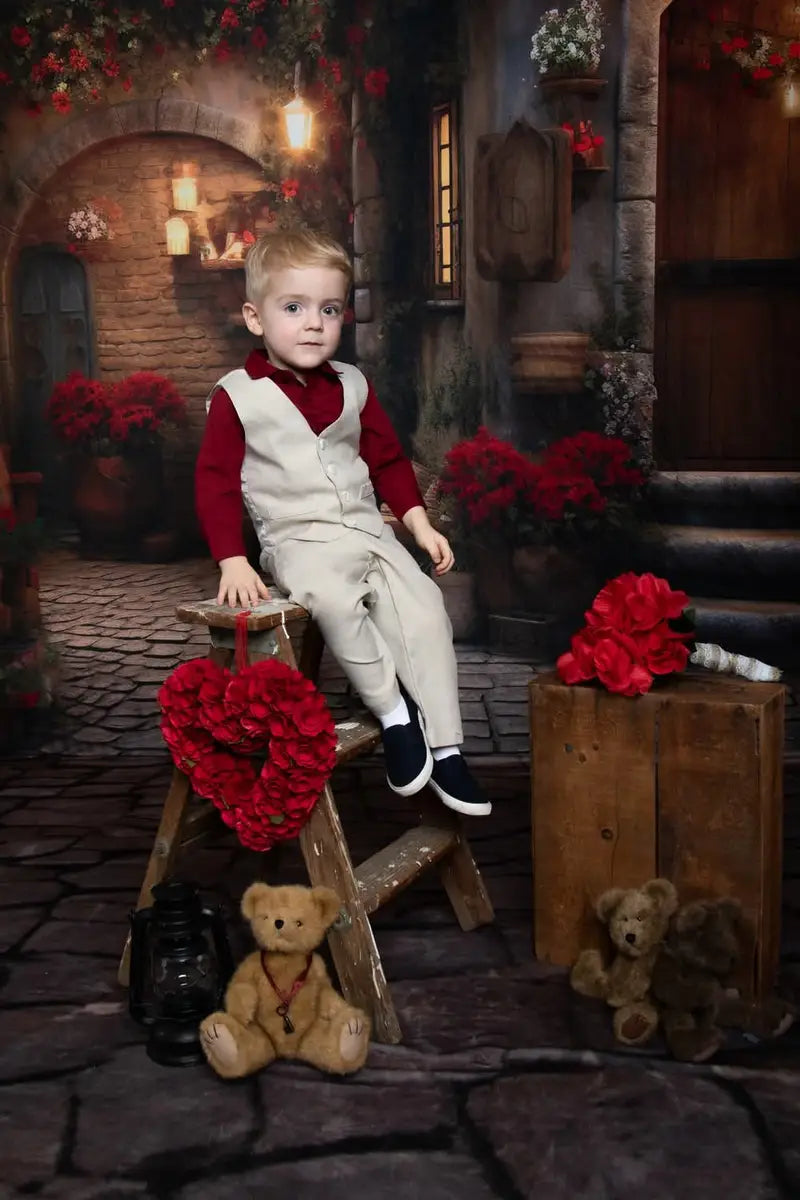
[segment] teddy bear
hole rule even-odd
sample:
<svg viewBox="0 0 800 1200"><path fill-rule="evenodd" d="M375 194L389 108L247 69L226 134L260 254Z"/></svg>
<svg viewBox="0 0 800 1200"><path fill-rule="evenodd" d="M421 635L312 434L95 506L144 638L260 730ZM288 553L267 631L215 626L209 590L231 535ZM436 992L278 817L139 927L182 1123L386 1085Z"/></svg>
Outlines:
<svg viewBox="0 0 800 1200"><path fill-rule="evenodd" d="M240 907L259 948L241 962L227 987L223 1009L205 1017L200 1026L200 1042L207 1060L216 1073L226 1079L244 1077L278 1059L299 1059L327 1072L345 1075L359 1070L366 1060L371 1027L365 1013L349 1004L332 986L323 959L314 952L341 911L341 901L333 890L325 887L284 886L272 887L258 881L246 888Z"/></svg>
<svg viewBox="0 0 800 1200"><path fill-rule="evenodd" d="M657 878L647 882L640 888L613 888L602 894L595 903L595 911L600 921L607 925L615 954L607 968L599 951L589 948L580 954L571 971L570 981L573 989L584 995L605 1000L615 1011L613 1023L614 1034L618 1041L631 1046L644 1045L658 1028L659 1013L650 997L651 973L671 916L677 908L677 896L674 886L667 879Z"/></svg>
<svg viewBox="0 0 800 1200"><path fill-rule="evenodd" d="M703 1062L712 1057L724 1042L723 1026L751 1032L761 1037L777 1037L790 1027L794 1019L792 1008L775 995L757 1003L747 1003L730 984L741 959L746 923L740 903L731 897L688 902L679 908L672 918L666 937L653 966L651 994L660 1011L662 1029L670 1053L680 1061Z"/></svg>

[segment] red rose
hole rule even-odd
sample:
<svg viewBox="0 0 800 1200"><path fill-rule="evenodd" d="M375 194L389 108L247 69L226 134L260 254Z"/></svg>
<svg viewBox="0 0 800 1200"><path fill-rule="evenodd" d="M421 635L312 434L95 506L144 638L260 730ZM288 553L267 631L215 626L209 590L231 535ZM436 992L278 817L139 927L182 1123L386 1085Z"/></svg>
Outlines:
<svg viewBox="0 0 800 1200"><path fill-rule="evenodd" d="M583 629L573 636L571 640L571 650L561 655L557 662L557 670L563 682L571 685L590 680L595 676L594 649L598 639L601 634L601 629L589 626Z"/></svg>
<svg viewBox="0 0 800 1200"><path fill-rule="evenodd" d="M627 572L610 581L599 592L586 616L587 624L594 626L609 626L624 632L647 631L663 620L674 619L682 614L688 603L688 596L685 592L672 589L667 581L649 573L641 575L631 572Z"/></svg>
<svg viewBox="0 0 800 1200"><path fill-rule="evenodd" d="M24 27L14 26L11 30L11 39L14 44L21 48L25 48L31 44L31 38L30 34Z"/></svg>
<svg viewBox="0 0 800 1200"><path fill-rule="evenodd" d="M687 667L690 651L682 636L671 629L665 621L653 629L637 638L641 655L645 665L653 674L664 675L682 671Z"/></svg>
<svg viewBox="0 0 800 1200"><path fill-rule="evenodd" d="M596 673L599 680L609 691L628 696L646 693L652 685L652 674L642 664L636 644L633 638L614 629L606 629L601 631L594 648L594 661Z"/></svg>

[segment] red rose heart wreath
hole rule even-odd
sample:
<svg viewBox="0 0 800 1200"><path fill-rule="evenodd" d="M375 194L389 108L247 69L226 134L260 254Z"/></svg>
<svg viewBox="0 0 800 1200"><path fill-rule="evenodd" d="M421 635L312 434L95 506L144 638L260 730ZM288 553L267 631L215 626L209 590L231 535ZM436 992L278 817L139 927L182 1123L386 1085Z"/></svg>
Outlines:
<svg viewBox="0 0 800 1200"><path fill-rule="evenodd" d="M267 659L232 673L205 659L194 659L179 666L162 685L158 697L162 712L161 730L176 766L188 775L195 793L212 801L244 846L259 851L269 849L275 842L295 837L305 823L335 765L336 734L333 720L323 696L301 672L276 659Z"/></svg>

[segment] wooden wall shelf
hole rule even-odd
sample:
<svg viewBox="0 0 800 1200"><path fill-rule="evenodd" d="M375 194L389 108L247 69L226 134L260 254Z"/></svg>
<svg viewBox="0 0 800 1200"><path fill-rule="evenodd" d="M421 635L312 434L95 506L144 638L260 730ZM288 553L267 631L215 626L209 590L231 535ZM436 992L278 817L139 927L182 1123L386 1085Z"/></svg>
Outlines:
<svg viewBox="0 0 800 1200"><path fill-rule="evenodd" d="M545 77L541 79L539 85L545 97L568 95L581 95L590 98L597 97L605 86L607 81L596 77L575 77L563 76L549 79Z"/></svg>
<svg viewBox="0 0 800 1200"><path fill-rule="evenodd" d="M240 261L221 260L200 261L202 270L213 271L238 270L244 270L244 262Z"/></svg>

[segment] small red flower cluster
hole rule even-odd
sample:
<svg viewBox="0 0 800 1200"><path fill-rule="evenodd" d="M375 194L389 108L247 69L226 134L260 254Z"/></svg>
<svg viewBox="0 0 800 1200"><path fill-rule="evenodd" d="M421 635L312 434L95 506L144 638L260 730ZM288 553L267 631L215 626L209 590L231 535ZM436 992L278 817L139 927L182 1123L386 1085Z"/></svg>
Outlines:
<svg viewBox="0 0 800 1200"><path fill-rule="evenodd" d="M644 474L632 463L632 449L626 441L586 430L550 445L539 464L481 427L475 437L458 443L447 453L440 488L443 495L452 497L469 527L505 536L517 543L553 530L553 524L565 526L582 520L591 522L611 516L610 508L628 503L634 489L644 483Z"/></svg>
<svg viewBox="0 0 800 1200"><path fill-rule="evenodd" d="M186 405L173 383L166 377L147 371L136 372L116 384L108 384L91 379L76 371L54 387L47 408L47 414L58 436L68 445L112 453L124 446L136 447L151 443L164 427L182 422L186 414Z"/></svg>
<svg viewBox="0 0 800 1200"><path fill-rule="evenodd" d="M669 624L683 615L689 599L685 592L672 589L667 581L650 573L639 575L629 571L610 581L600 590L586 616L586 626L572 637L570 650L560 656L556 666L561 679L569 685L596 679L609 691L628 696L643 694L651 688L654 676L671 674L685 669L690 655L689 641L694 639L693 633L676 630Z"/></svg>
<svg viewBox="0 0 800 1200"><path fill-rule="evenodd" d="M162 713L161 730L176 766L188 775L195 793L211 800L245 847L262 852L277 842L297 836L311 812L335 765L336 731L326 701L310 680L278 659L267 659L232 674L206 659L195 659L180 665L163 684L158 694ZM265 756L262 766L252 756Z"/></svg>

